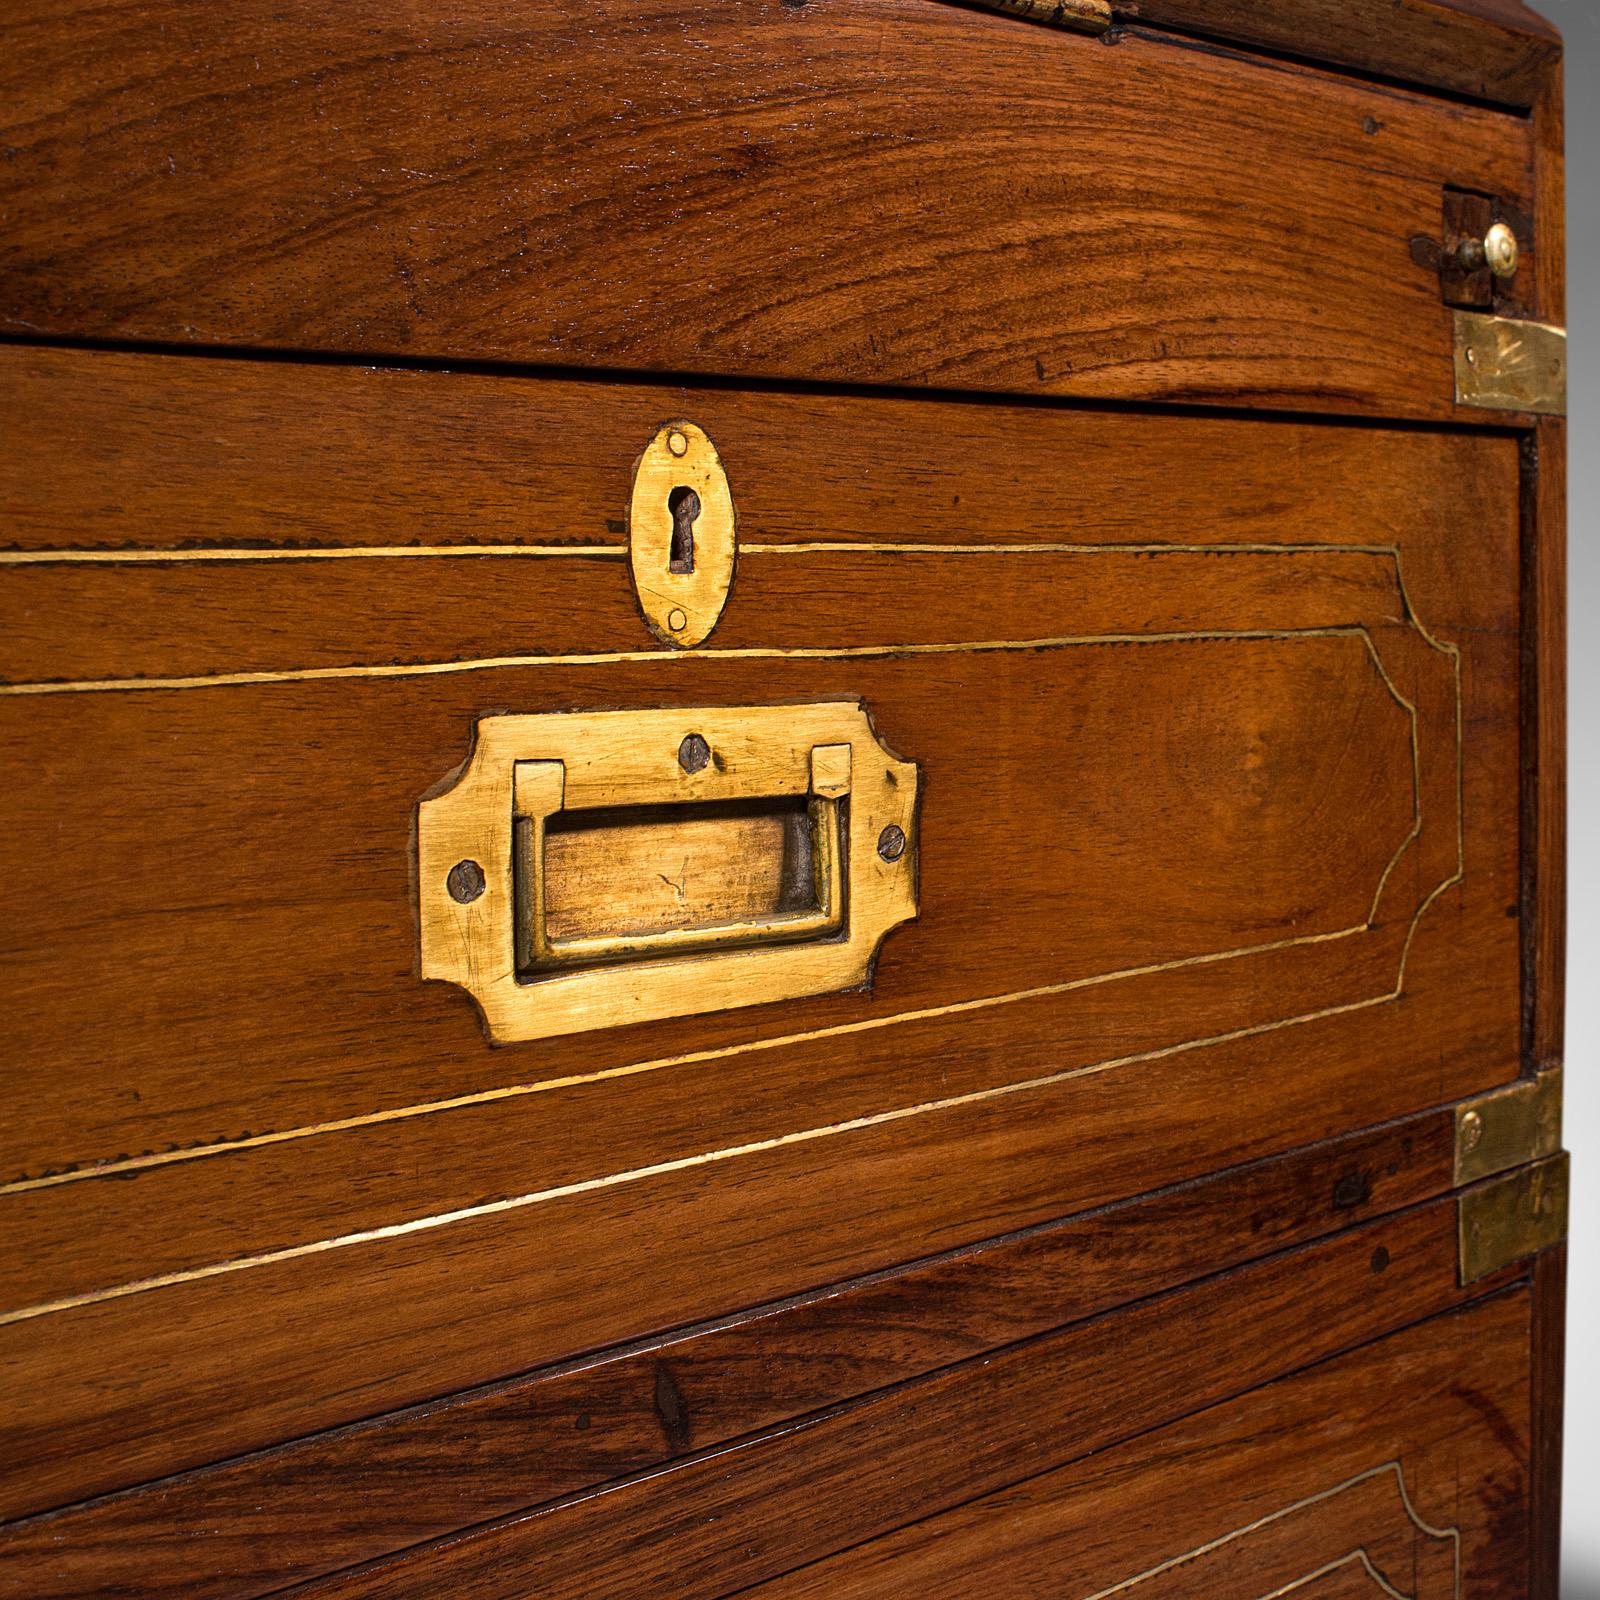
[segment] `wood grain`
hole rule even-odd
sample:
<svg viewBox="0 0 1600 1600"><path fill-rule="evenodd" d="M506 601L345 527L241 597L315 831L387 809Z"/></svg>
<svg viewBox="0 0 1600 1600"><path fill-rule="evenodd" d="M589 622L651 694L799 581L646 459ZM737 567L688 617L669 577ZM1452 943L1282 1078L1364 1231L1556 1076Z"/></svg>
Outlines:
<svg viewBox="0 0 1600 1600"><path fill-rule="evenodd" d="M367 517L393 492L413 506L441 458L422 452L383 488L384 434L418 439L459 389L495 444L463 454L461 502L496 517L492 463L528 435L579 441L523 482L565 529L626 497L628 462L678 397L624 386L384 374L319 378L277 433L257 421L287 381L277 365L30 357L27 390L72 382L126 399L141 370L161 374L156 409L91 403L99 434L75 434L61 397L36 408L39 444L68 439L75 545L152 550L198 526L204 484L217 489L211 540L237 550L270 533L287 455L325 423L346 440L346 469L311 451L304 484L322 531L368 554L323 560L8 563L3 577L17 694L0 696L9 749L5 850L9 1056L18 1086L0 1216L11 1272L0 1352L20 1394L10 1509L37 1510L895 1263L910 1237L942 1250L1450 1101L1505 1080L1517 1058L1517 446L1507 437L1168 418L1105 418L1027 407L721 394L713 421L750 545L719 631L694 657L660 661L613 556L372 555ZM558 1044L488 1050L463 995L416 980L409 836L415 802L462 761L477 717L494 710L787 701L863 697L888 745L923 764L922 917L886 945L872 990L678 1024L637 1024ZM244 670L291 678L185 689L138 688L123 674ZM25 489L17 522L36 553L61 537L60 516ZM629 659L487 666L472 660L532 648ZM120 677L104 692L39 693L36 675ZM823 473L794 473L791 424L800 417ZM226 475L202 465L217 437L239 447ZM1400 854L1419 779L1423 833ZM640 1255L652 1273L620 1279L607 1263Z"/></svg>
<svg viewBox="0 0 1600 1600"><path fill-rule="evenodd" d="M1286 1593L1361 1597L1394 1591L1426 1600L1454 1600L1458 1594L1523 1594L1529 1577L1518 1535L1526 1520L1525 1358L1529 1311L1526 1293L1446 1316L1095 1457L1047 1473L754 1589L763 1600L902 1600L931 1592L982 1593L997 1600L1111 1594L1165 1600Z"/></svg>
<svg viewBox="0 0 1600 1600"><path fill-rule="evenodd" d="M1528 203L1532 142L1525 120L1309 70L1124 34L1115 45L925 0L604 1L580 14L549 4L511 15L491 0L453 0L418 19L382 6L115 4L84 10L65 0L29 0L13 9L1 96L10 157L0 188L0 327L18 335L261 347L1277 407L1448 419L1454 415L1450 316L1410 240L1437 232L1446 183ZM1343 247L1358 217L1362 249Z"/></svg>
<svg viewBox="0 0 1600 1600"><path fill-rule="evenodd" d="M1533 1600L1559 1600L1561 1585L1561 1539L1563 1492L1563 1427L1567 1305L1567 1252L1565 1244L1540 1256L1534 1266L1532 1294L1530 1465L1530 1520L1529 1593Z"/></svg>
<svg viewBox="0 0 1600 1600"><path fill-rule="evenodd" d="M137 562L155 551L214 558L328 551L598 547L625 561L632 462L665 418L697 418L720 446L730 474L745 544L917 542L945 546L1087 540L1187 544L1194 535L1249 544L1326 537L1352 544L1383 544L1411 525L1506 526L1506 477L1517 473L1515 440L1465 432L1266 421L1243 427L1230 418L887 396L862 398L650 383L633 384L9 346L0 350L0 424L13 447L0 453L0 552L8 561L65 550ZM61 649L59 628L40 641Z"/></svg>
<svg viewBox="0 0 1600 1600"><path fill-rule="evenodd" d="M1557 29L1519 0L1282 0L1267 7L1250 0L1115 0L1113 12L1118 21L1142 22L1348 66L1366 72L1525 109L1535 103L1561 50Z"/></svg>
<svg viewBox="0 0 1600 1600"><path fill-rule="evenodd" d="M159 345L200 355L0 349L0 1031L11 1093L0 1141L0 1519L0 1596L695 1597L1293 1593L1555 1596L1559 1524L1561 1252L1464 1291L1457 1279L1451 1101L1561 1060L1564 425L1454 410L1448 313L1426 253L1451 185L1532 215L1515 307L1563 319L1559 42L1518 0L1121 0L1101 41L927 0L601 0L581 11L450 0L429 9L21 0L0 63L0 337ZM865 699L887 744L920 764L922 909L859 991L492 1051L462 994L417 978L414 813L494 712ZM664 420L706 427L726 464L744 546L726 615L693 659L662 651L633 603L626 534L632 466ZM611 880L572 926L605 927L625 897Z"/></svg>
<svg viewBox="0 0 1600 1600"><path fill-rule="evenodd" d="M0 1530L0 1595L15 1600L61 1600L98 1594L216 1600L265 1592L667 1462L888 1386L1445 1193L1451 1182L1453 1118L1436 1112L916 1264L647 1343L365 1423Z"/></svg>
<svg viewBox="0 0 1600 1600"><path fill-rule="evenodd" d="M1016 1345L860 1402L713 1450L665 1474L648 1474L313 1584L300 1592L351 1599L447 1592L464 1600L619 1600L679 1594L686 1600L710 1600L1012 1484L1248 1390L1286 1371L1352 1348L1458 1302L1448 1201L1096 1321ZM1527 1296L1516 1299L1513 1330L1492 1342L1497 1349L1527 1350ZM1525 1373L1514 1366L1507 1382L1519 1420L1527 1417ZM1147 1532L1134 1547L1150 1553Z"/></svg>

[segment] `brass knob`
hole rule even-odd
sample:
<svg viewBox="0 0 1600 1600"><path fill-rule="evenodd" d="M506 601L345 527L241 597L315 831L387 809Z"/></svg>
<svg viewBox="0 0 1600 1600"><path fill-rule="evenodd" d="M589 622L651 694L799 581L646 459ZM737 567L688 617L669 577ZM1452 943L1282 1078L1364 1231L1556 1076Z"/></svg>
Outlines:
<svg viewBox="0 0 1600 1600"><path fill-rule="evenodd" d="M1519 256L1519 243L1512 229L1503 222L1496 222L1490 228L1484 239L1483 246L1487 263L1494 276L1503 280L1513 278L1517 271Z"/></svg>
<svg viewBox="0 0 1600 1600"><path fill-rule="evenodd" d="M1458 269L1467 273L1475 273L1487 266L1495 277L1505 280L1515 276L1519 258L1519 243L1512 229L1502 221L1492 225L1483 239L1467 238L1456 244L1454 254Z"/></svg>

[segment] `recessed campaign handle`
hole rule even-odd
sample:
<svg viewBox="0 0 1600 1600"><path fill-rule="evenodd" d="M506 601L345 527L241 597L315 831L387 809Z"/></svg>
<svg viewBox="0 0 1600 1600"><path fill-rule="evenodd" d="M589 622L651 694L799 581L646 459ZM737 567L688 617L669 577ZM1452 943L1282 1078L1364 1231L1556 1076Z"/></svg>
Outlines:
<svg viewBox="0 0 1600 1600"><path fill-rule="evenodd" d="M465 987L479 1004L493 1040L509 1042L787 999L862 986L887 933L917 913L917 768L885 750L858 701L498 716L480 720L472 759L451 786L419 803L417 833L421 974Z"/></svg>
<svg viewBox="0 0 1600 1600"><path fill-rule="evenodd" d="M806 800L805 859L811 903L791 909L778 908L733 919L700 921L687 914L687 890L679 890L686 904L686 917L677 925L558 936L552 932L547 911L547 833L565 790L565 772L560 762L517 762L514 783L514 860L519 971L524 978L555 970L589 967L705 952L837 937L845 931L846 905L844 820L848 787L818 792L819 772L841 768L848 785L850 746L818 747L812 751L813 788ZM675 825L672 812L687 808L641 808L636 827L657 829L669 849ZM625 923L626 911L618 907L612 913ZM728 863L733 872L745 863Z"/></svg>

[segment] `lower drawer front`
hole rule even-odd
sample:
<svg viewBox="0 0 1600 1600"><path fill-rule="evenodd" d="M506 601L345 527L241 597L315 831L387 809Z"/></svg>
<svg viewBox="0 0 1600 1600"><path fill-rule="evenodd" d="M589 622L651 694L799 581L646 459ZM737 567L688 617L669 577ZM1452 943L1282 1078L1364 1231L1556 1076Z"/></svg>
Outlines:
<svg viewBox="0 0 1600 1600"><path fill-rule="evenodd" d="M1087 1460L1067 1465L771 1582L754 1591L765 1600L917 1600L930 1594L979 1595L991 1600L1263 1600L1292 1595L1328 1600L1458 1600L1462 1597L1526 1595L1524 1515L1528 1411L1526 1379L1527 1296L1519 1292L1418 1327Z"/></svg>
<svg viewBox="0 0 1600 1600"><path fill-rule="evenodd" d="M1531 1294L1525 1282L1463 1292L1454 1274L1454 1202L1448 1198L1078 1325L1061 1328L698 1454L313 1583L307 1592L345 1600L712 1600L753 1589L781 1600L969 1595L1002 1600L1100 1600L1119 1594L1247 1600L1298 1592L1400 1595L1412 1600L1523 1596L1526 1591ZM712 1376L685 1372L680 1391L669 1351L661 1363L681 1427L690 1434ZM831 1359L848 1363L854 1347L846 1328ZM463 1431L450 1448L470 1458L478 1445Z"/></svg>

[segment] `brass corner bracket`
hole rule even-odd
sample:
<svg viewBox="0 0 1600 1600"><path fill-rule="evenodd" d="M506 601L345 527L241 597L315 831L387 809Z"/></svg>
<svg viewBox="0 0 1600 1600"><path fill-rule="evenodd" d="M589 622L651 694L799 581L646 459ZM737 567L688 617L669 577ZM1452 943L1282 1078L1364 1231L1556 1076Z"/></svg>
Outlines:
<svg viewBox="0 0 1600 1600"><path fill-rule="evenodd" d="M1458 1204L1459 1278L1467 1286L1509 1265L1564 1242L1568 1228L1569 1156L1564 1152L1493 1179L1460 1195Z"/></svg>
<svg viewBox="0 0 1600 1600"><path fill-rule="evenodd" d="M1458 405L1480 409L1564 416L1567 409L1566 332L1564 328L1459 310L1454 315L1454 353L1455 397Z"/></svg>
<svg viewBox="0 0 1600 1600"><path fill-rule="evenodd" d="M1562 1150L1562 1071L1557 1067L1459 1104L1455 1118L1454 1186L1463 1191L1458 1198L1459 1273L1462 1285L1470 1284L1510 1264L1561 1243L1567 1236L1569 1158Z"/></svg>
<svg viewBox="0 0 1600 1600"><path fill-rule="evenodd" d="M1459 1188L1557 1154L1562 1144L1562 1071L1557 1067L1462 1103L1456 1108L1455 1133L1454 1187Z"/></svg>

